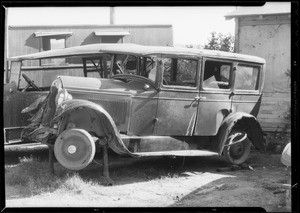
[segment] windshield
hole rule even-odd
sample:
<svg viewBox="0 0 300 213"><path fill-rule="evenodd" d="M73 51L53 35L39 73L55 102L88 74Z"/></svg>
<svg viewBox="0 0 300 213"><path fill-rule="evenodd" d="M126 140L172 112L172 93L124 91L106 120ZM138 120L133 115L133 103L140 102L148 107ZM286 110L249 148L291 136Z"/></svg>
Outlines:
<svg viewBox="0 0 300 213"><path fill-rule="evenodd" d="M23 61L27 66L22 66L22 73L29 77L35 84L38 87L42 90L48 90L53 81L59 76L67 75L68 76L89 77L96 78L110 78L116 75L136 75L148 78L152 81L156 81L156 56L141 56L126 54L103 53L96 55L92 55L84 57L65 57L66 64L57 64L49 66L36 66L36 62L40 59ZM18 85L18 89L21 90L25 88L28 84L21 74L20 76L21 62L13 61L10 68L11 68L7 74L10 82L14 81ZM28 61L31 61L34 66L29 66ZM30 88L27 90L35 90Z"/></svg>
<svg viewBox="0 0 300 213"><path fill-rule="evenodd" d="M21 66L21 62L19 61L15 61L11 62L11 67L9 72L8 73L8 79L11 79L8 81L12 82L15 82L17 84L19 82L19 78Z"/></svg>
<svg viewBox="0 0 300 213"><path fill-rule="evenodd" d="M93 77L108 78L119 74L136 75L142 76L148 78L154 82L156 78L156 56L150 56L144 57L126 54L102 54L97 57L83 58L84 72L84 77Z"/></svg>

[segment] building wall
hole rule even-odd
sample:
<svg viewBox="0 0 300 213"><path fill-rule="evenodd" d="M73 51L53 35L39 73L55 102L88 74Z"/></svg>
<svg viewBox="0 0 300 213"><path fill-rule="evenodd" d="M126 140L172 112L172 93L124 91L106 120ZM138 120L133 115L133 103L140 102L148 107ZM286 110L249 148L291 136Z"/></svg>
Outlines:
<svg viewBox="0 0 300 213"><path fill-rule="evenodd" d="M95 35L94 31L125 31L131 34L123 37L123 43L132 43L144 45L155 46L153 45L162 46L173 45L173 34L172 25L133 25L135 26L127 25L108 25L106 26L10 26L8 29L8 56L10 57L40 52L41 50L41 37L36 37L34 33L37 32L72 32L71 36L66 37L66 47L71 47L99 43L101 43L101 37ZM39 86L43 87L51 85L51 82L55 79L57 75L62 75L83 76L82 66L77 66L82 62L73 59L66 61L72 63L67 67L61 67L52 69L49 67L39 67L40 63L39 60L25 60L23 66L27 68L23 72ZM28 85L22 77L20 83L20 89ZM4 80L5 78L5 72L4 74ZM46 61L47 59L42 60Z"/></svg>
<svg viewBox="0 0 300 213"><path fill-rule="evenodd" d="M258 118L262 126L264 131L282 131L288 122L285 118L290 107L291 98L290 87L290 77L287 76L291 69L291 47L291 33L290 16L286 14L284 15L260 16L249 16L236 18L236 32L238 32L236 36L236 52L240 53L253 55L261 57L266 60L266 74L262 104Z"/></svg>
<svg viewBox="0 0 300 213"><path fill-rule="evenodd" d="M106 26L22 26L10 26L8 30L8 55L9 57L39 52L41 47L40 38L34 35L35 32L72 32L73 34L66 38L66 47L78 46L96 43L100 43L102 38L94 35L94 31L126 31L131 34L123 37L123 43L132 43L144 45L159 46L173 45L173 34L172 25L108 25ZM32 61L30 62L26 62L25 66L37 66L39 61Z"/></svg>

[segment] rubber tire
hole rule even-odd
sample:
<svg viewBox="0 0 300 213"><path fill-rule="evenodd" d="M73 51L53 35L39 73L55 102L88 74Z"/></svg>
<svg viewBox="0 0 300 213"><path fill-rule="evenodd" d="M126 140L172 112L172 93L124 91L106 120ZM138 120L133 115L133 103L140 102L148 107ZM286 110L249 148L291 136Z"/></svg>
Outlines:
<svg viewBox="0 0 300 213"><path fill-rule="evenodd" d="M92 137L86 130L73 128L74 129L69 129L62 132L57 138L54 145L54 153L56 158L61 165L66 168L72 170L79 170L84 168L90 164L94 158L96 150L95 143Z"/></svg>
<svg viewBox="0 0 300 213"><path fill-rule="evenodd" d="M234 165L240 165L244 163L248 158L250 154L251 148L251 141L247 138L240 144L230 146L225 146L223 150L223 155L226 161ZM242 155L241 153L239 157L236 157L232 156L232 151L234 146L239 146L242 145ZM228 138L233 134L234 134L242 131L234 130L229 134ZM226 141L225 144L227 145L229 142L230 141Z"/></svg>

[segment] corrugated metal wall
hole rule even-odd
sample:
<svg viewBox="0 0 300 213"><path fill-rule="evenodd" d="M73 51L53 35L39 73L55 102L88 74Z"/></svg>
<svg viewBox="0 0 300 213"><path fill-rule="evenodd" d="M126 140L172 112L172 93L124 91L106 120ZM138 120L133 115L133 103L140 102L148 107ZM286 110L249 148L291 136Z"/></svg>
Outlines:
<svg viewBox="0 0 300 213"><path fill-rule="evenodd" d="M290 87L290 77L288 77L286 73L290 72L291 68L291 47L291 31L290 18L288 14L284 15L262 16L252 16L242 17L237 20L238 40L237 38L236 51L239 53L254 55L266 59L267 66L263 99L261 108L258 117L264 131L282 131L288 122L285 118L290 107L291 98Z"/></svg>

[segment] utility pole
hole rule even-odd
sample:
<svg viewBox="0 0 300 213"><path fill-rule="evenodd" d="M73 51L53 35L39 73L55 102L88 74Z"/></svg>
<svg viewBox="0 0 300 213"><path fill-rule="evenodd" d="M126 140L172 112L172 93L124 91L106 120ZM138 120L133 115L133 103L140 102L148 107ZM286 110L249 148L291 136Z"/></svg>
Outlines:
<svg viewBox="0 0 300 213"><path fill-rule="evenodd" d="M110 7L110 24L113 25L115 24L115 8L114 7Z"/></svg>

